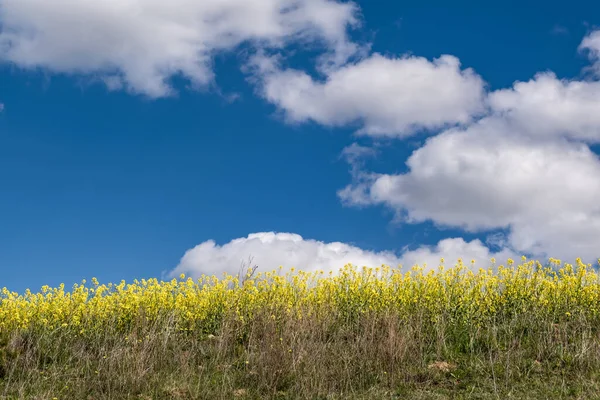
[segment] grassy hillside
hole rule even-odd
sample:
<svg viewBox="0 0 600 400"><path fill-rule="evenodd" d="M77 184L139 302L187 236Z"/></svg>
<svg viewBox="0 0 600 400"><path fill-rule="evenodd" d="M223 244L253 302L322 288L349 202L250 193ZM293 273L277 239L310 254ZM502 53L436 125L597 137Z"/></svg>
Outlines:
<svg viewBox="0 0 600 400"><path fill-rule="evenodd" d="M454 267L426 272L418 266L406 271L384 267L374 269L345 266L338 275L294 273L281 276L275 272L253 276L170 280L100 285L94 278L91 287L75 285L71 292L45 286L39 293L21 296L3 289L0 308L0 398L31 399L251 399L521 399L600 398L600 280L590 264L562 265L555 259L548 267L532 260L516 266L510 259L508 264L477 271L460 263Z"/></svg>

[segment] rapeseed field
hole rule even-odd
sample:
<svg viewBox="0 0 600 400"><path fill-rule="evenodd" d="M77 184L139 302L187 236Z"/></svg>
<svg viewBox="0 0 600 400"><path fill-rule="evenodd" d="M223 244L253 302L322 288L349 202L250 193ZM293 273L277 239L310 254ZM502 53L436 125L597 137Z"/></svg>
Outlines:
<svg viewBox="0 0 600 400"><path fill-rule="evenodd" d="M600 277L593 266L576 260L575 266L552 258L547 265L524 257L518 265L511 259L499 266L493 258L488 268L478 270L473 262L446 267L415 266L407 270L385 266L371 268L346 265L337 273L274 270L266 273L202 277L196 280L185 276L165 282L153 279L104 285L93 278L90 286L76 284L69 293L62 284L58 288L42 287L40 292L20 295L3 288L0 298L0 398L96 399L241 398L423 398L600 398Z"/></svg>

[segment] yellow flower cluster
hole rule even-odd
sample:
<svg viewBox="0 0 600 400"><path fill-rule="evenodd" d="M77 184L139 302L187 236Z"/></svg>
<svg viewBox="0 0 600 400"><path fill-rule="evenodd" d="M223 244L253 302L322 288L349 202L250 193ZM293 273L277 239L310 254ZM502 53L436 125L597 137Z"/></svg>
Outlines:
<svg viewBox="0 0 600 400"><path fill-rule="evenodd" d="M262 273L242 281L228 274L222 279L204 276L196 281L185 276L166 282L151 280L135 280L133 284L101 285L93 278L93 286L74 285L72 292L65 292L63 284L56 288L42 287L40 293L32 294L28 289L23 296L3 288L0 296L0 332L37 327L52 330L65 329L78 336L104 329L108 325L125 329L140 320L151 321L166 315L173 320L180 331L196 331L208 334L217 332L224 317L230 314L242 323L250 321L258 311L272 318L335 315L347 322L366 313L395 313L401 317L419 315L432 321L442 318L450 322L477 325L491 323L496 319L528 313L549 320L557 321L572 318L600 319L600 279L590 264L584 265L579 258L575 266L551 258L548 266L523 258L523 263L516 266L510 258L506 265L496 266L493 258L491 268L476 271L463 265L461 260L453 267L446 270L442 264L435 270L425 271L424 267L416 266L405 272L388 266L360 269L348 264L336 274L292 272L281 276L281 270Z"/></svg>

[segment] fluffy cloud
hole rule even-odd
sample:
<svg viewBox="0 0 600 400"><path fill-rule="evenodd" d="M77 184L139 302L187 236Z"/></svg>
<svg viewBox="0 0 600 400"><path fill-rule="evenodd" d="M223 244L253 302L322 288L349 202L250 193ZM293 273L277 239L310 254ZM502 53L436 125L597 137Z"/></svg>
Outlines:
<svg viewBox="0 0 600 400"><path fill-rule="evenodd" d="M496 258L496 266L502 264L506 265L506 261L510 258L516 261L520 261L520 256L507 248L505 248L497 252L492 252L478 239L468 242L461 238L451 238L442 240L436 246L422 246L414 250L403 253L401 259L403 265L407 266L427 264L426 269L435 269L440 263L440 258L444 257L444 266L450 267L456 264L459 258L463 260L463 264L468 267L472 265L470 260L475 260L474 269L482 268L486 269L491 266L490 258Z"/></svg>
<svg viewBox="0 0 600 400"><path fill-rule="evenodd" d="M383 174L367 172L353 165L353 182L337 192L343 204L355 206L384 205L396 212L396 220L411 223L430 221L442 226L458 227L471 232L482 232L500 228L509 230L507 243L512 249L541 258L552 256L572 260L579 256L588 262L594 262L600 253L600 159L585 143L600 143L600 82L592 80L574 80L558 79L552 72L538 74L529 82L517 82L510 88L489 93L486 102L490 114L469 126L449 129L427 140L424 146L413 153L406 162L409 170L406 174ZM600 30L586 37L579 48L589 51L591 60L597 62L600 56Z"/></svg>
<svg viewBox="0 0 600 400"><path fill-rule="evenodd" d="M291 40L311 41L316 40L323 41L335 53L329 58L330 62L342 62L357 49L346 38L347 27L358 22L356 18L357 6L350 2L343 3L333 0L123 0L84 1L76 0L0 0L0 59L28 68L44 67L55 72L97 74L113 89L125 85L132 91L156 97L173 93L167 79L179 73L196 85L206 85L212 81L211 59L215 52L231 49L248 40L262 46L281 47Z"/></svg>
<svg viewBox="0 0 600 400"><path fill-rule="evenodd" d="M316 81L305 72L291 69L281 69L277 60L269 59L261 55L252 60L259 83L260 94L283 111L288 122L299 122L312 121L328 126L341 126L358 123L362 126L359 133L375 136L386 136L405 137L420 129L434 129L450 125L470 123L474 115L484 112L484 81L470 69L462 69L459 61L456 57L445 55L431 61L421 57L388 58L378 54L374 54L353 64L349 64L329 72L324 83Z"/></svg>
<svg viewBox="0 0 600 400"><path fill-rule="evenodd" d="M551 72L539 73L529 82L516 82L512 88L486 93L484 81L471 69L462 69L457 58L446 55L432 61L416 56L390 58L375 54L356 62L330 71L323 82L319 82L303 71L280 68L278 59L258 55L252 61L259 86L259 93L283 112L289 123L313 121L326 126L339 126L360 125L359 133L375 136L407 137L420 129L434 130L457 124L466 125L478 117L491 113L500 115L522 134L538 136L543 140L554 137L563 137L590 142L600 142L600 115L596 110L600 109L600 82L559 79ZM600 30L585 37L580 47L581 51L587 51L596 68L600 68Z"/></svg>
<svg viewBox="0 0 600 400"><path fill-rule="evenodd" d="M239 238L221 246L217 245L211 240L202 243L187 251L176 268L169 273L169 277L175 277L182 273L197 278L203 274L222 276L223 271L235 276L240 270L241 263L246 261L252 255L254 264L258 265L257 271L272 271L283 265L285 272L294 267L307 272L319 270L336 272L348 263L359 266L377 267L384 264L395 268L400 264L406 267L427 262L428 268L435 268L443 256L446 260L446 265L452 265L460 256L465 260L475 258L478 263L476 266L489 266L489 259L496 256L499 262L513 256L511 252L492 253L478 240L468 243L461 239L447 239L432 247L425 247L406 252L399 257L394 252L372 252L344 243L326 243L310 239L303 239L300 235L289 233L262 232L250 234L247 238Z"/></svg>
<svg viewBox="0 0 600 400"><path fill-rule="evenodd" d="M509 242L514 249L531 254L569 258L573 260L577 255L593 261L600 253L600 160L586 145L556 139L547 141L535 140L514 130L510 123L500 118L492 117L480 121L466 129L452 129L427 140L426 144L411 155L406 163L410 170L404 175L377 174L365 175L337 193L346 204L353 205L383 204L396 211L398 218L410 223L416 223L431 220L440 225L458 227L474 233L499 228L511 228Z"/></svg>
<svg viewBox="0 0 600 400"><path fill-rule="evenodd" d="M363 250L354 246L338 242L326 243L308 239L303 239L299 234L263 232L250 234L247 238L239 238L221 246L217 245L211 240L202 243L187 251L171 275L175 276L181 273L185 273L192 276L209 275L215 274L219 276L224 272L235 274L239 272L241 262L253 256L253 263L259 266L258 271L270 271L276 269L281 265L287 270L293 267L309 272L318 270L331 271L337 271L349 262L356 265L380 266L384 263L395 267L399 262L399 258L391 252L383 252L377 253Z"/></svg>
<svg viewBox="0 0 600 400"><path fill-rule="evenodd" d="M491 92L488 99L491 109L500 114L514 126L522 134L543 138L554 137L563 137L590 142L600 142L600 82L559 79L552 73L541 73L528 82L516 82L512 88Z"/></svg>

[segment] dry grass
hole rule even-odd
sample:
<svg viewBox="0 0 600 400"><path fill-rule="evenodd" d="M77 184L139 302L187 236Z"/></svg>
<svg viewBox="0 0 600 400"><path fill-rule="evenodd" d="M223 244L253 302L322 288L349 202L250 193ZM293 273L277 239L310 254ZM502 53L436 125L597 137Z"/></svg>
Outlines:
<svg viewBox="0 0 600 400"><path fill-rule="evenodd" d="M391 315L365 315L355 325L334 327L315 319L288 320L278 325L265 315L259 315L250 323L243 326L234 320L226 321L217 336L203 338L183 333L173 334L167 323L139 326L129 334L136 340L124 341L122 335L107 328L105 334L92 338L78 338L66 335L30 332L12 332L3 343L1 393L5 398L74 399L149 399L312 398L317 399L358 398L488 398L593 398L599 392L600 338L595 328L574 323L564 323L519 333L514 332L515 321L483 329L427 326L417 318L407 321ZM534 389L534 397L526 397ZM556 330L561 334L548 335Z"/></svg>

